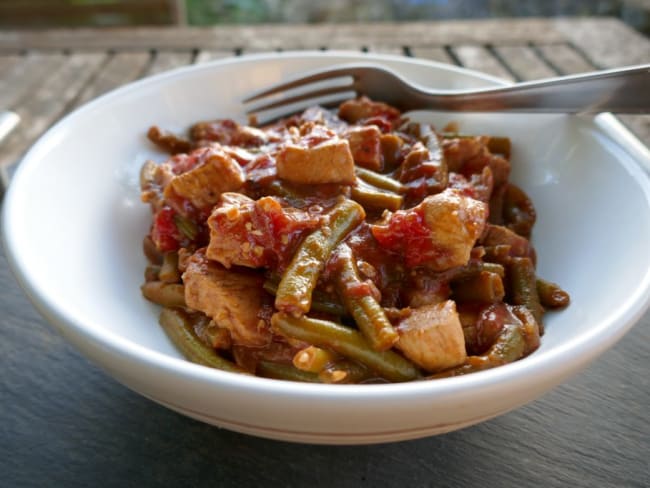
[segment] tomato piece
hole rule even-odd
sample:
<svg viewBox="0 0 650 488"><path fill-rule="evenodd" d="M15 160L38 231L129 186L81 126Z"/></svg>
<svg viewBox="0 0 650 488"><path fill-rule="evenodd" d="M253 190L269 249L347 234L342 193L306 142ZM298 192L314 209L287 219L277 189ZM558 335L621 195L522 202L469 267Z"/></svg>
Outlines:
<svg viewBox="0 0 650 488"><path fill-rule="evenodd" d="M177 250L180 246L181 234L176 225L174 219L175 212L172 208L165 206L154 215L151 233L151 237L157 248L161 252L169 252Z"/></svg>
<svg viewBox="0 0 650 488"><path fill-rule="evenodd" d="M422 214L414 210L395 212L386 226L372 226L371 231L375 238L383 248L403 255L405 263L408 267L413 267L428 261L430 256L436 252L431 236L431 231L426 225Z"/></svg>

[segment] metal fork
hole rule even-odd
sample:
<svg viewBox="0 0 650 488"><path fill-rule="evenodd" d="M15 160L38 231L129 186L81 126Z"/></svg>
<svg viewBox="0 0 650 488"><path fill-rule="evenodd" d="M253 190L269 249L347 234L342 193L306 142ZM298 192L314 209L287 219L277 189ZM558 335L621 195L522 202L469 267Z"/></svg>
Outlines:
<svg viewBox="0 0 650 488"><path fill-rule="evenodd" d="M377 64L356 63L329 67L307 73L249 95L242 103L260 102L246 108L248 114L283 107L290 111L292 105L327 96L338 96L353 91L358 95L366 95L372 99L388 103L403 111L418 109L433 109L443 111L562 113L590 113L605 112L628 113L650 113L650 64L613 69L487 88L458 90L433 90L407 80L393 70ZM297 88L305 88L299 93L286 92ZM318 86L308 87L317 82Z"/></svg>

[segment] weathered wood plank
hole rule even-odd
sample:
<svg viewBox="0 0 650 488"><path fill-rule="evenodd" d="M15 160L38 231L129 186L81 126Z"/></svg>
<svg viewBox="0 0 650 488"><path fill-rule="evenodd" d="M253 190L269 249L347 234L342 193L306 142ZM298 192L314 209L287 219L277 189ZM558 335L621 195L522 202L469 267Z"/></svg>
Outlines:
<svg viewBox="0 0 650 488"><path fill-rule="evenodd" d="M489 50L482 46L466 45L452 46L452 52L461 63L465 67L511 81L515 79L512 75L504 66Z"/></svg>
<svg viewBox="0 0 650 488"><path fill-rule="evenodd" d="M240 55L264 54L276 52L280 52L281 47L275 47L263 45L256 45L241 49L238 50Z"/></svg>
<svg viewBox="0 0 650 488"><path fill-rule="evenodd" d="M97 77L92 80L81 93L75 102L76 107L108 91L138 78L144 74L151 57L149 51L143 52L119 52L114 54L105 65L99 73Z"/></svg>
<svg viewBox="0 0 650 488"><path fill-rule="evenodd" d="M191 50L186 50L182 51L155 51L153 59L146 72L146 75L152 75L191 64L193 60L194 54Z"/></svg>
<svg viewBox="0 0 650 488"><path fill-rule="evenodd" d="M197 54L194 60L194 64L198 64L214 60L227 58L235 55L234 51L221 50L217 50L201 49Z"/></svg>
<svg viewBox="0 0 650 488"><path fill-rule="evenodd" d="M16 130L14 130L4 142L0 154L0 166L5 168L19 160L27 148L65 112L68 106L82 88L99 68L106 56L106 53L74 53L64 58L58 68L51 71L38 88L31 91L25 101L18 106L16 111L21 116L21 122Z"/></svg>
<svg viewBox="0 0 650 488"><path fill-rule="evenodd" d="M29 95L30 92L43 82L45 78L63 62L65 56L60 52L51 52L47 53L35 52L30 52L19 60L6 72L0 78L0 107L11 108L18 107L22 99Z"/></svg>
<svg viewBox="0 0 650 488"><path fill-rule="evenodd" d="M518 80L531 80L555 76L557 73L541 58L536 53L530 46L494 46L495 51L501 59L515 75Z"/></svg>
<svg viewBox="0 0 650 488"><path fill-rule="evenodd" d="M379 54L383 54L401 56L405 55L405 50L403 46L395 45L376 44L372 44L365 47L367 52Z"/></svg>
<svg viewBox="0 0 650 488"><path fill-rule="evenodd" d="M90 48L135 49L204 49L270 48L317 49L323 47L350 45L370 45L380 40L389 45L417 45L482 44L520 44L524 42L562 42L566 40L566 33L558 28L554 20L533 18L529 19L504 19L385 23L294 25L289 29L282 25L188 27L180 30L161 27L117 28L108 30L86 29L42 30L8 30L0 32L0 50L23 48L68 48L82 46Z"/></svg>
<svg viewBox="0 0 650 488"><path fill-rule="evenodd" d="M431 60L449 64L455 64L454 60L446 49L442 47L422 46L415 47L409 47L411 55L417 58L419 58Z"/></svg>
<svg viewBox="0 0 650 488"><path fill-rule="evenodd" d="M536 46L541 54L560 74L572 74L585 72L593 70L594 66L588 62L586 58L572 46L568 44L552 44L550 45L540 45Z"/></svg>
<svg viewBox="0 0 650 488"><path fill-rule="evenodd" d="M610 68L628 65L650 63L650 40L627 26L617 19L601 19L595 25L593 21L585 19L558 19L555 27L569 40L583 52L599 68Z"/></svg>
<svg viewBox="0 0 650 488"><path fill-rule="evenodd" d="M15 66L23 60L24 56L18 53L9 53L0 55L0 73L5 73L9 72L13 70Z"/></svg>

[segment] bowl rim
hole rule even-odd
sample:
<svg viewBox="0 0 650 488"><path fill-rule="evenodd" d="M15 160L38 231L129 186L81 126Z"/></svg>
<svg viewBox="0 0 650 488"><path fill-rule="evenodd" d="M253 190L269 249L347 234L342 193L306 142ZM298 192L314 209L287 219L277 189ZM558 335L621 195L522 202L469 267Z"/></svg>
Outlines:
<svg viewBox="0 0 650 488"><path fill-rule="evenodd" d="M4 197L2 213L2 244L11 269L18 282L40 313L53 324L67 339L72 334L76 340L98 346L115 357L126 357L135 362L183 379L238 389L291 397L310 397L320 400L353 400L385 397L387 394L407 397L456 395L460 392L497 391L534 376L535 372L544 371L546 376L561 376L565 371L584 366L621 338L650 306L650 267L644 274L634 293L596 326L540 355L533 354L520 361L473 374L450 378L402 383L357 385L306 384L230 373L206 367L150 349L111 332L81 321L67 313L54 303L29 279L18 245L11 232L13 220L18 218L14 195L19 191L28 169L39 162L41 153L47 149L48 140L68 126L77 116L129 91L220 66L232 65L277 59L287 60L318 57L348 57L352 60L388 61L412 64L474 77L489 84L506 84L504 80L480 72L438 62L401 56L333 50L329 51L292 51L249 55L182 67L135 81L115 89L83 105L65 116L44 133L23 157ZM650 180L643 167L650 168L650 152L609 113L596 116L597 125L635 160L629 163L620 162L636 178L650 208ZM631 142L631 147L622 146L622 142Z"/></svg>

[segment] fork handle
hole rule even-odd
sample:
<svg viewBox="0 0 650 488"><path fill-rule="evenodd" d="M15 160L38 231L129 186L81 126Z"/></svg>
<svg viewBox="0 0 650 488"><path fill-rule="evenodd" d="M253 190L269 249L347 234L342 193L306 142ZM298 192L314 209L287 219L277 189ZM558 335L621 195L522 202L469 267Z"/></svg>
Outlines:
<svg viewBox="0 0 650 488"><path fill-rule="evenodd" d="M482 112L486 111L592 113L601 112L632 113L650 113L650 65L641 65L627 68L608 70L585 74L546 79L541 81L524 82L497 88L455 92L440 96L433 95L434 101L429 94L427 103L431 108Z"/></svg>

